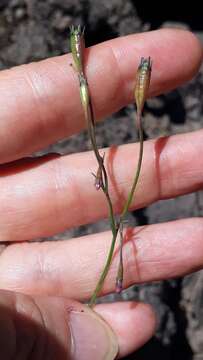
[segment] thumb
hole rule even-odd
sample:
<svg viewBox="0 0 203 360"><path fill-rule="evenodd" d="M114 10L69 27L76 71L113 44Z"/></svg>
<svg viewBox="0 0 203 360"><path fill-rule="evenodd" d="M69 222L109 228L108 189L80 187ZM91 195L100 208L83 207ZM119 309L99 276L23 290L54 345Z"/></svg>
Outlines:
<svg viewBox="0 0 203 360"><path fill-rule="evenodd" d="M72 348L73 352L73 359L85 359L83 360L97 359L114 360L118 352L118 346L117 342L116 337L111 329L107 324L98 314L86 307L80 311L74 311L74 310L70 312L70 325L72 336L74 343Z"/></svg>
<svg viewBox="0 0 203 360"><path fill-rule="evenodd" d="M1 358L5 360L16 358L26 360L31 358L34 360L50 360L54 359L63 360L76 360L97 359L112 360L116 357L118 350L118 345L116 337L111 329L103 319L93 311L86 306L74 301L56 297L32 297L18 293L7 291L0 291L0 340Z"/></svg>

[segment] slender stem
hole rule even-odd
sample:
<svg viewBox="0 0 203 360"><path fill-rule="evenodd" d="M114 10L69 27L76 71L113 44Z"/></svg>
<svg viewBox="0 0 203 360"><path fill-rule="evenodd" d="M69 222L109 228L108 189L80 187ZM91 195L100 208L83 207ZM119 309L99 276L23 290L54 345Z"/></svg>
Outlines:
<svg viewBox="0 0 203 360"><path fill-rule="evenodd" d="M120 252L119 265L116 280L116 292L119 293L122 291L123 277L124 268L123 265L123 224L121 223L119 228L120 238Z"/></svg>
<svg viewBox="0 0 203 360"><path fill-rule="evenodd" d="M106 263L103 270L89 303L90 307L92 307L95 303L97 297L100 292L107 274L110 267L114 251L117 236L118 232L121 227L126 214L132 201L133 196L137 185L141 169L142 160L143 156L143 132L141 120L141 115L138 111L137 118L138 116L139 136L140 145L139 154L137 168L135 176L131 190L129 194L118 223L115 229L115 221L113 225L111 223L113 236L110 249L109 252ZM122 249L120 249L121 253L120 254L120 261L119 268L117 277L118 277L120 282L122 282L123 265L122 253ZM112 216L114 220L113 209L113 207L109 206L111 209L112 213L110 213L110 222L111 220ZM108 200L109 195L107 191L106 196ZM122 269L122 274L119 270Z"/></svg>
<svg viewBox="0 0 203 360"><path fill-rule="evenodd" d="M113 209L113 205L108 191L108 179L103 159L100 155L97 147L96 140L95 131L95 127L93 126L94 122L94 116L91 103L90 104L90 111L88 111L88 117L87 121L89 134L94 152L99 165L102 169L102 172L104 176L104 184L102 184L102 189L106 197L108 203L109 209L109 216L112 232L113 233L115 232L116 228L116 223L115 221Z"/></svg>
<svg viewBox="0 0 203 360"><path fill-rule="evenodd" d="M112 217L114 219L113 211L113 207L111 205L111 200L109 205L110 209L110 219L112 230L113 236L110 249L109 252L106 263L103 270L96 287L90 301L90 306L93 306L99 293L100 292L107 274L110 267L114 251L117 235L119 230L122 225L124 219L131 203L138 181L141 169L142 160L143 156L143 133L141 119L141 114L142 113L138 112L137 117L139 129L139 137L140 145L138 161L137 168L135 176L131 190L129 194L121 215L117 226L115 230L115 219L113 225L111 221ZM120 249L121 252L119 269L123 269L122 258L122 249ZM122 282L121 276L118 273L119 280ZM108 192L106 194L107 200L108 202L108 196L109 196ZM115 232L113 231L116 230Z"/></svg>
<svg viewBox="0 0 203 360"><path fill-rule="evenodd" d="M139 140L140 144L138 162L136 172L132 187L129 194L126 202L120 217L120 223L123 221L129 208L131 204L136 187L139 179L141 169L143 154L143 132L141 118L141 114L139 111L137 114L138 125L139 129L138 128L139 134Z"/></svg>
<svg viewBox="0 0 203 360"><path fill-rule="evenodd" d="M117 226L115 219L113 210L113 206L108 190L108 179L103 159L100 155L97 147L96 140L94 122L94 115L92 107L91 100L89 100L89 104L88 108L86 112L86 118L88 129L89 134L95 156L97 160L99 166L102 170L102 173L104 178L104 182L102 182L102 189L106 197L109 209L109 219L111 227L112 233L112 240L106 263L100 277L89 303L90 307L94 306L96 299L100 292L103 285L105 279L108 273L111 263L115 246L118 231Z"/></svg>
<svg viewBox="0 0 203 360"><path fill-rule="evenodd" d="M118 230L118 227L113 235L113 236L110 248L106 262L106 263L103 270L96 287L90 300L89 306L91 307L94 306L96 299L101 290L105 279L108 273L111 263L114 251Z"/></svg>
<svg viewBox="0 0 203 360"><path fill-rule="evenodd" d="M128 210L131 204L136 188L139 178L141 169L143 154L143 132L141 118L141 111L137 111L137 120L139 135L139 151L138 162L135 175L131 189L126 202L125 204L118 223L118 229L119 227L120 235L122 240L120 243L120 258L119 263L116 280L116 290L119 294L120 293L122 289L123 277L123 256L122 252L123 240L123 223Z"/></svg>
<svg viewBox="0 0 203 360"><path fill-rule="evenodd" d="M93 306L98 295L100 291L109 269L112 259L117 234L116 230L117 226L115 219L113 210L113 206L108 190L108 179L106 171L104 164L103 157L101 157L96 143L94 114L90 95L87 81L84 74L79 74L79 78L81 99L83 106L85 117L87 124L89 134L95 156L97 160L99 168L102 172L102 182L101 187L106 197L109 209L109 219L111 227L113 237L106 265L102 273L98 284L94 292L90 301L92 307Z"/></svg>

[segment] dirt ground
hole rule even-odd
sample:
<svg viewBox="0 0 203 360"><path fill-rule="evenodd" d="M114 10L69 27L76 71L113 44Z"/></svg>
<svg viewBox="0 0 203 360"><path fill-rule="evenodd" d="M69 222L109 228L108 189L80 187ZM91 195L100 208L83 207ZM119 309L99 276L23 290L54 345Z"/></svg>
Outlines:
<svg viewBox="0 0 203 360"><path fill-rule="evenodd" d="M147 7L140 2L131 0L20 0L0 0L0 68L4 69L16 65L68 52L68 26L72 24L85 24L87 45L91 45L111 38L135 32L145 31L161 27L171 26L191 29L203 42L203 26L199 15L201 10L184 9L179 15L172 7L167 9L167 5L160 7L158 15L151 6ZM201 271L181 279L132 287L122 294L122 299L138 299L152 304L156 310L159 321L158 329L154 338L139 351L126 359L147 359L152 358L169 360L182 358L186 360L192 359L203 360L203 272ZM196 78L186 85L174 91L149 101L146 107L145 116L145 138L150 138L195 130L203 127L203 105L202 101L203 87L203 67ZM130 214L128 221L134 225L148 224L193 216L201 216L203 212L203 192L198 192L165 201L160 201L146 208ZM136 141L136 135L132 134L131 127L134 117L134 107L131 105L108 119L108 130L106 121L98 126L98 141L100 146L107 146L113 143L118 145L123 143ZM89 149L90 145L86 131L80 134L52 145L43 152L56 151L65 154ZM82 235L108 228L107 221L101 221L94 225L82 226L76 229L72 229L63 234L56 235L53 239ZM111 295L104 299L110 301L118 297Z"/></svg>

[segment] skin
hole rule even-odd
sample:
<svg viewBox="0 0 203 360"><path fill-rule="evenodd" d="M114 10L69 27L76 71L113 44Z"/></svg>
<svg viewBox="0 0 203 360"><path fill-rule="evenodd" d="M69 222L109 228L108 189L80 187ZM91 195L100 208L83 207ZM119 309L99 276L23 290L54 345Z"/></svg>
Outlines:
<svg viewBox="0 0 203 360"><path fill-rule="evenodd" d="M95 189L91 171L95 171L96 161L92 152L63 156L50 156L35 160L25 159L28 155L59 139L79 132L84 126L78 90L78 79L70 65L72 56L66 55L0 72L0 122L1 126L0 137L0 204L0 316L0 339L5 339L1 347L8 358L28 359L28 347L32 346L34 359L38 359L41 348L38 337L29 324L34 317L39 325L47 327L49 331L63 346L67 355L69 334L65 314L67 307L75 306L81 308L80 302L89 298L95 286L103 266L110 240L110 232L91 235L65 242L37 243L19 242L53 234L68 228L95 221L107 216L107 209L103 194ZM186 31L165 29L157 31L115 39L87 49L86 70L97 118L104 117L132 101L135 74L140 58L150 56L153 60L153 67L150 96L158 95L175 87L194 77L203 59L202 48L195 36ZM123 253L125 268L125 287L135 283L172 278L203 268L203 246L202 241L203 221L200 217L132 229L127 232ZM203 130L195 132L146 142L141 179L131 208L140 208L158 200L177 196L201 189L203 184L203 157L199 155L203 150ZM154 334L156 324L153 312L149 306L132 302L96 305L95 309L110 325L118 338L120 358L140 347ZM132 144L104 150L110 178L110 190L116 211L120 210L129 190L138 152L138 145ZM117 266L119 254L116 250L111 269L103 289L103 294L114 291ZM18 313L24 316L31 342L27 341ZM59 354L56 346L57 358L64 359L63 354ZM45 359L51 356L45 351Z"/></svg>

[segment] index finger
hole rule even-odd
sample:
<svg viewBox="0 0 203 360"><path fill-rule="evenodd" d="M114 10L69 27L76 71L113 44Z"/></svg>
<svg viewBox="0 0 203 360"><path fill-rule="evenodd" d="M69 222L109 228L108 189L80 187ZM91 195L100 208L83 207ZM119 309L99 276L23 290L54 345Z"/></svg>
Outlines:
<svg viewBox="0 0 203 360"><path fill-rule="evenodd" d="M0 141L0 162L8 162L27 155L46 146L55 141L75 133L85 127L79 96L78 79L70 65L72 56L67 55L53 58L36 63L20 66L0 73L0 89L1 93L0 102L0 120L1 124ZM146 33L127 36L102 43L86 50L86 71L94 106L96 117L100 118L119 109L132 101L132 91L134 86L135 74L141 56L150 56L153 60L153 69L150 95L158 94L171 89L192 77L198 69L202 59L202 49L199 42L193 34L182 30L173 30L165 29Z"/></svg>

